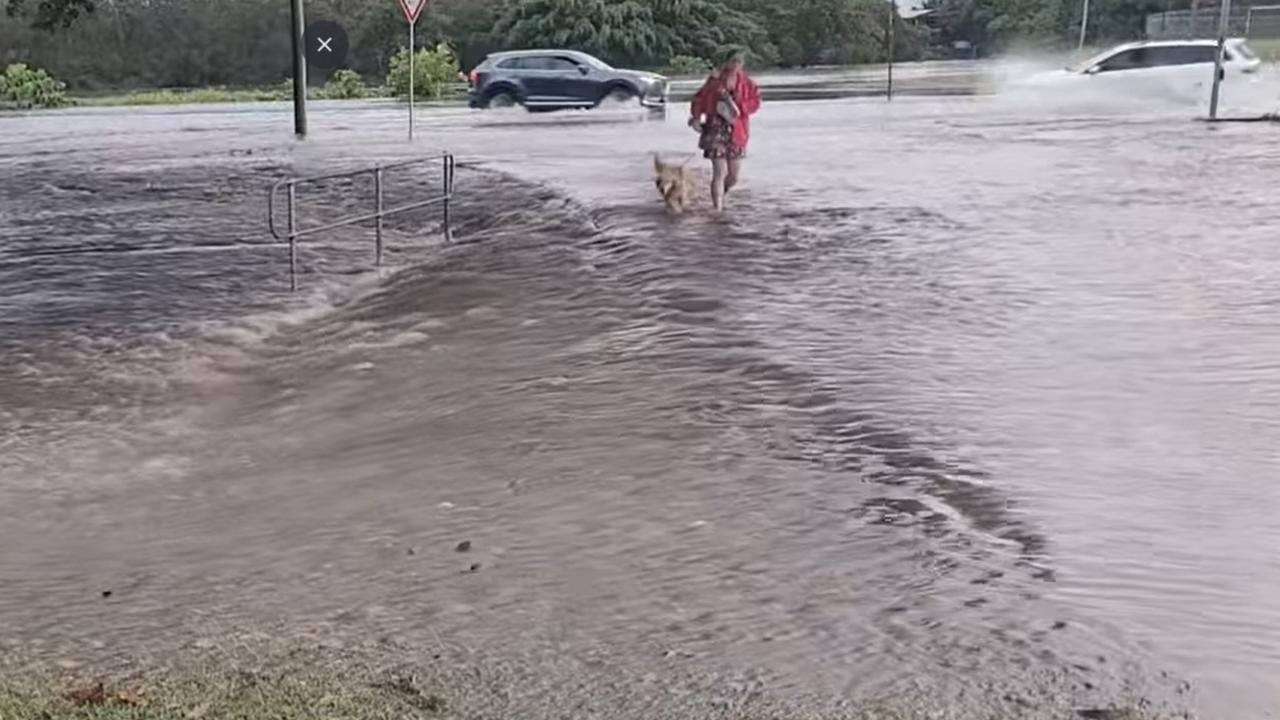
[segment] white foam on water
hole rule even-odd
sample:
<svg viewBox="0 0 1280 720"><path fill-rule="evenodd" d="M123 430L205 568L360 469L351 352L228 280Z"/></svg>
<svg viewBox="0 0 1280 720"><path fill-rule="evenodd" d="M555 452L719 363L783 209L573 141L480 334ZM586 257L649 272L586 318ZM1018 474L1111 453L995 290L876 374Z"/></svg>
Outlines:
<svg viewBox="0 0 1280 720"><path fill-rule="evenodd" d="M364 340L350 343L347 347L352 350L373 350L417 345L430 341L430 335L416 331L410 330L394 333L385 338Z"/></svg>
<svg viewBox="0 0 1280 720"><path fill-rule="evenodd" d="M320 319L339 307L375 290L391 270L385 267L381 273L363 273L353 278L305 278L303 287L296 297L289 297L281 308L253 313L233 318L204 323L198 330L205 339L243 345L257 343L285 328L297 326Z"/></svg>
<svg viewBox="0 0 1280 720"><path fill-rule="evenodd" d="M1118 114L1142 114L1165 115L1189 118L1207 118L1210 100L1211 74L1201 88L1172 84L1154 77L1148 82L1132 82L1121 85L1096 82L1093 77L1070 74L1060 56L1014 56L994 62L989 72L997 98L1004 103L1012 103L1021 110L1063 111L1111 116ZM1219 117L1254 116L1280 111L1280 66L1267 63L1254 74L1231 76L1220 86Z"/></svg>

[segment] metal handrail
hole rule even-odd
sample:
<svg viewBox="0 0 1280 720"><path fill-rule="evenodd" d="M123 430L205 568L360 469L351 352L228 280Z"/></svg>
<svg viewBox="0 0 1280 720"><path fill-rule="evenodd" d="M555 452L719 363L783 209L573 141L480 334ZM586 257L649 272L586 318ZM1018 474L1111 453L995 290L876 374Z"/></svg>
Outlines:
<svg viewBox="0 0 1280 720"><path fill-rule="evenodd" d="M383 219L388 216L436 204L442 205L442 225L445 242L452 242L451 215L451 202L453 195L456 164L452 153L444 153L438 158L422 158L357 170L281 180L272 186L268 195L268 228L274 239L287 241L289 246L290 282L291 292L297 290L297 249L298 239L315 233L374 220L375 224L375 264L381 267L383 258ZM327 224L299 229L296 216L296 190L298 185L324 180L365 175L374 175L375 208L373 212L344 218ZM442 189L440 194L424 200L388 209L383 207L383 175L384 171L437 161L442 163ZM287 188L287 226L283 237L275 223L276 196L281 188Z"/></svg>

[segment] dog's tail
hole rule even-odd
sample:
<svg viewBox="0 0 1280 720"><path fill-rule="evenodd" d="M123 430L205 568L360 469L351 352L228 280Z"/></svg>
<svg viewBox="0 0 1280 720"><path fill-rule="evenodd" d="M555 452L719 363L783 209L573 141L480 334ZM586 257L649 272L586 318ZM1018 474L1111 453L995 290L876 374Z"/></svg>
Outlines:
<svg viewBox="0 0 1280 720"><path fill-rule="evenodd" d="M655 171L661 172L665 166L660 157L659 153L655 152L653 154L653 159Z"/></svg>

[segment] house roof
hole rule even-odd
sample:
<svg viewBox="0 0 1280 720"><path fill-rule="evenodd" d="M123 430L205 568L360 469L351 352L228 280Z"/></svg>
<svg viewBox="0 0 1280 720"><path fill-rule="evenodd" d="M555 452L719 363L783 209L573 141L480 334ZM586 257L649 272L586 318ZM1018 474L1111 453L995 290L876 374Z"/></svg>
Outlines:
<svg viewBox="0 0 1280 720"><path fill-rule="evenodd" d="M897 8L899 16L905 19L911 19L932 13L935 9L924 7L923 0L893 0Z"/></svg>

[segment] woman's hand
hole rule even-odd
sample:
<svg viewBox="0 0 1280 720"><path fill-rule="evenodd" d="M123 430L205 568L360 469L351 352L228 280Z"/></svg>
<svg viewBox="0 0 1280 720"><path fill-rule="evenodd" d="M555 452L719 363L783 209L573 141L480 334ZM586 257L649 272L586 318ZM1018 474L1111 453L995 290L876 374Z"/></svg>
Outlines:
<svg viewBox="0 0 1280 720"><path fill-rule="evenodd" d="M701 133L703 128L703 124L699 118L695 116L690 116L688 123L689 127L695 131Z"/></svg>

